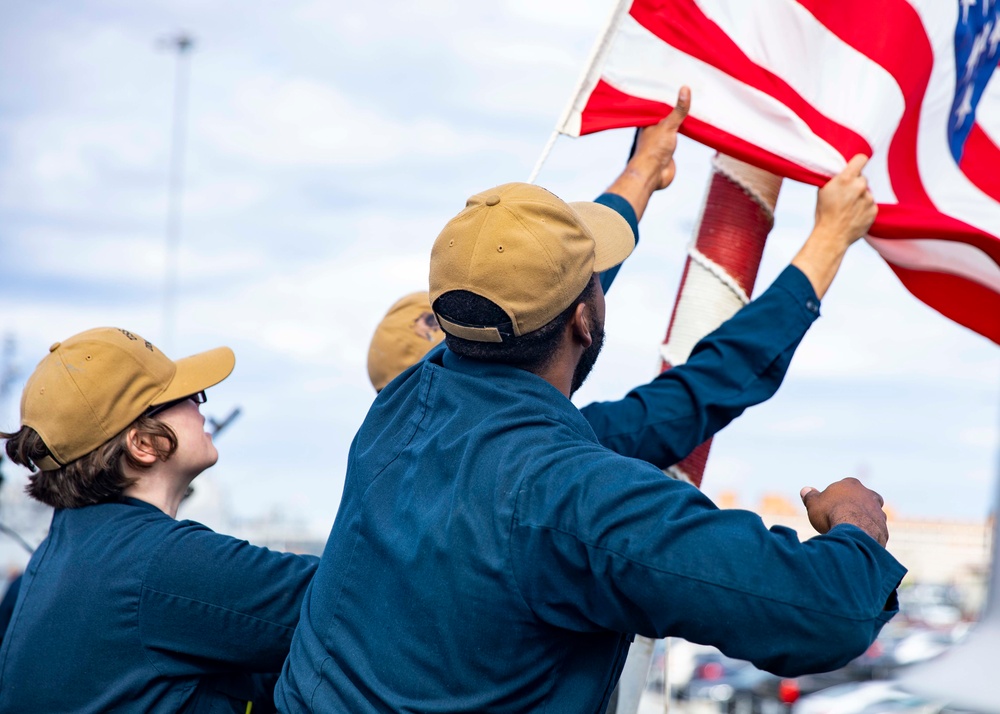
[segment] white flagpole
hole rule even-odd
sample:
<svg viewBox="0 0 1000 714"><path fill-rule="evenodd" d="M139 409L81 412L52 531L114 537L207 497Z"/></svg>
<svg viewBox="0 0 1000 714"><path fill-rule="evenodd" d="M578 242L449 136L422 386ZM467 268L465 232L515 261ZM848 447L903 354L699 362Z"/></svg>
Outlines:
<svg viewBox="0 0 1000 714"><path fill-rule="evenodd" d="M572 136L579 136L579 128L574 131L567 131L567 126L583 94L588 93L596 83L600 75L597 69L610 44L613 35L621 18L630 8L633 0L618 0L612 9L602 29L569 101L536 163L528 179L527 183L534 183L544 164L551 152L560 132Z"/></svg>
<svg viewBox="0 0 1000 714"><path fill-rule="evenodd" d="M534 184L545 162L549 156L552 150L560 132L558 127L553 130L549 139L545 145L526 183Z"/></svg>

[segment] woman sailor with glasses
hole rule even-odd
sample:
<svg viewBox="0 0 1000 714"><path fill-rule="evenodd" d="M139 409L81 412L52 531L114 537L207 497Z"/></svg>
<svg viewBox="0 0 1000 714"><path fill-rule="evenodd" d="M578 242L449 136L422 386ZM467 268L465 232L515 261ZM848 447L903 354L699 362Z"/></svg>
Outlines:
<svg viewBox="0 0 1000 714"><path fill-rule="evenodd" d="M272 687L288 651L303 595L316 567L317 558L269 551L189 521L175 520L177 509L194 478L217 462L218 454L199 409L207 389L225 379L235 366L232 350L222 347L173 362L134 332L99 327L52 346L26 383L21 404L21 428L13 434L0 433L10 459L32 470L27 491L34 498L55 508L50 533L30 560L0 654L0 711L46 712L169 711L273 711Z"/></svg>

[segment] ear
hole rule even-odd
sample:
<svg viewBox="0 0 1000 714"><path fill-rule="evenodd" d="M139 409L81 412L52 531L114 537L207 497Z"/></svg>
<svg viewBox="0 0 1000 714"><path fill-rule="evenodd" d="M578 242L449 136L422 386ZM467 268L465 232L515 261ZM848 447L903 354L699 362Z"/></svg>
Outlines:
<svg viewBox="0 0 1000 714"><path fill-rule="evenodd" d="M579 343L584 349L589 348L593 341L591 329L589 311L585 303L577 304L570 322L570 327L575 342Z"/></svg>
<svg viewBox="0 0 1000 714"><path fill-rule="evenodd" d="M142 464L149 465L155 464L158 460L157 455L149 436L141 432L137 429L133 428L127 433L126 445L132 457Z"/></svg>

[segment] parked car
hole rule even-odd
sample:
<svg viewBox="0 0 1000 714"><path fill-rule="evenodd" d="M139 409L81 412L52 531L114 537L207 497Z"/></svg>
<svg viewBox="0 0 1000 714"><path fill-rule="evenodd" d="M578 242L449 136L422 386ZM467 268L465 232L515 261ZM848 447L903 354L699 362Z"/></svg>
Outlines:
<svg viewBox="0 0 1000 714"><path fill-rule="evenodd" d="M903 702L911 705L915 698L912 694L900 688L896 683L889 681L868 681L842 684L803 697L792 707L793 714L858 714L863 711L884 711L886 705Z"/></svg>
<svg viewBox="0 0 1000 714"><path fill-rule="evenodd" d="M676 692L676 697L681 700L700 700L721 701L729 698L720 696L731 688L731 680L736 673L747 668L754 669L748 662L730 658L716 651L697 653L694 658L694 670L689 680L678 688Z"/></svg>
<svg viewBox="0 0 1000 714"><path fill-rule="evenodd" d="M928 659L940 653L958 639L961 631L950 629L944 630L923 628L894 627L885 629L880 636L864 653L841 668L828 672L785 678L766 673L741 660L731 659L714 650L696 654L693 673L689 681L674 692L678 699L699 700L714 703L720 712L727 714L789 714L796 702L814 693L828 691L841 685L863 683L889 679L900 668ZM914 707L925 704L911 696L905 703ZM880 705L887 707L894 699L890 698Z"/></svg>
<svg viewBox="0 0 1000 714"><path fill-rule="evenodd" d="M928 660L942 653L957 642L952 630L939 630L919 629L909 633L900 639L893 650L892 657L896 666L904 666Z"/></svg>
<svg viewBox="0 0 1000 714"><path fill-rule="evenodd" d="M747 667L734 674L731 684L732 692L722 709L727 714L787 714L789 707L798 697L798 692L793 679L782 678L754 667Z"/></svg>
<svg viewBox="0 0 1000 714"><path fill-rule="evenodd" d="M908 692L893 681L874 681L842 685L804 697L793 709L793 714L985 714L951 705Z"/></svg>
<svg viewBox="0 0 1000 714"><path fill-rule="evenodd" d="M899 669L914 663L925 661L939 654L956 641L956 630L941 630L893 628L884 630L880 636L864 653L841 668L829 672L805 675L792 679L761 679L752 693L743 695L753 700L777 702L785 705L786 712L800 698L841 685L856 682L866 682L890 679ZM762 703L756 703L753 709L747 709L755 714L766 709Z"/></svg>
<svg viewBox="0 0 1000 714"><path fill-rule="evenodd" d="M784 714L790 711L794 703L804 696L846 683L868 681L884 677L896 667L892 659L893 646L887 638L875 643L863 654L843 667L829 672L805 675L794 678L783 678L753 669L758 675L744 673L729 684L734 688L731 697L733 704L729 711L739 714Z"/></svg>
<svg viewBox="0 0 1000 714"><path fill-rule="evenodd" d="M677 693L679 699L712 703L722 714L786 714L790 703L788 686L794 680L788 680L758 669L745 661L732 659L716 653L700 654L693 675L687 684L680 688Z"/></svg>

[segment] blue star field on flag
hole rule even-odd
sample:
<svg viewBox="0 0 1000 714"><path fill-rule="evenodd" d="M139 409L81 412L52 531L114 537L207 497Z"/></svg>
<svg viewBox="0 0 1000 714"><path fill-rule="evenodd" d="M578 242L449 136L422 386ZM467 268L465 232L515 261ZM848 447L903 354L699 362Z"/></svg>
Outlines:
<svg viewBox="0 0 1000 714"><path fill-rule="evenodd" d="M957 0L960 8L955 33L955 92L948 129L948 138L951 152L957 163L961 160L966 141L974 123L978 103L1000 59L1000 19L998 15L1000 4L995 0Z"/></svg>

